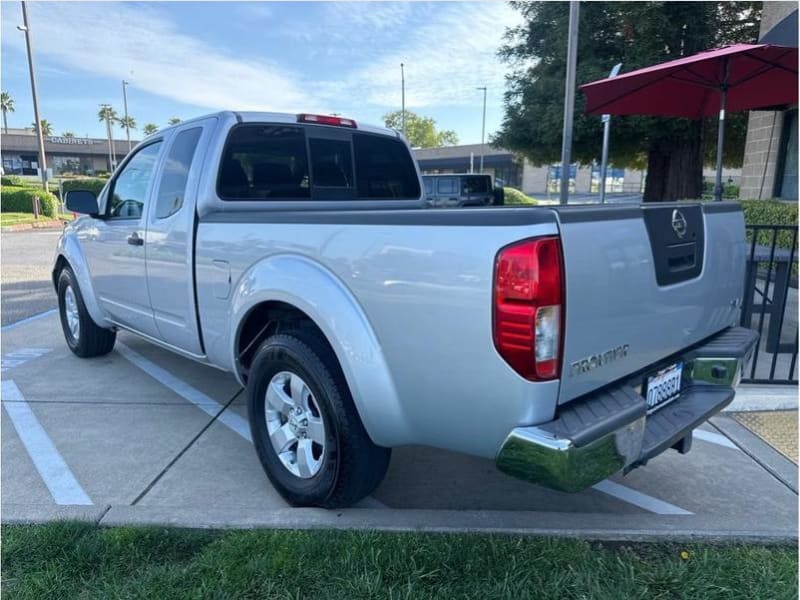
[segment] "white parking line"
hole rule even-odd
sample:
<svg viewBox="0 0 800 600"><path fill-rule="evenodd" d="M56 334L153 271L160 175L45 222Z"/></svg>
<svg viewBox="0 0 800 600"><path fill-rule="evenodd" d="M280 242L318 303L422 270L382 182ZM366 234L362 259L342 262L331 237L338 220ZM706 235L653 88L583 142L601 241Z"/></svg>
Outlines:
<svg viewBox="0 0 800 600"><path fill-rule="evenodd" d="M728 438L721 434L699 429L693 430L693 437L708 442L734 449L739 450L739 447Z"/></svg>
<svg viewBox="0 0 800 600"><path fill-rule="evenodd" d="M118 341L115 348L126 359L160 383L213 417L217 415L217 420L248 441L252 442L248 421L232 411L224 410L224 406L205 394L134 351Z"/></svg>
<svg viewBox="0 0 800 600"><path fill-rule="evenodd" d="M248 441L252 443L248 421L236 413L226 410L220 414L223 406L205 394L142 356L123 344L117 341L115 348L121 355L160 383L195 405L211 416L219 414L217 420ZM371 496L369 496L360 501L359 505L364 508L388 508L385 504Z"/></svg>
<svg viewBox="0 0 800 600"><path fill-rule="evenodd" d="M597 490L656 514L663 515L691 515L694 514L679 507L609 480L605 480L591 487Z"/></svg>
<svg viewBox="0 0 800 600"><path fill-rule="evenodd" d="M56 312L56 309L53 309L34 315L4 326L0 329L4 332L14 329L20 326L31 322L50 315Z"/></svg>
<svg viewBox="0 0 800 600"><path fill-rule="evenodd" d="M42 479L49 490L57 505L92 505L92 502L75 477L51 440L39 422L17 386L13 380L3 380L2 385L3 404L15 429Z"/></svg>

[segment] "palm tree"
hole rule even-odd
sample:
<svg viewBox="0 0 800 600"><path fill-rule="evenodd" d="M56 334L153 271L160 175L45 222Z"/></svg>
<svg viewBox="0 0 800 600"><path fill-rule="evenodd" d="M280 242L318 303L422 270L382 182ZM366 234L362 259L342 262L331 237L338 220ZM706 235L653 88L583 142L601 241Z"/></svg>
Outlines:
<svg viewBox="0 0 800 600"><path fill-rule="evenodd" d="M109 170L113 170L116 161L113 149L112 126L112 122L118 120L118 115L111 105L105 104L101 104L98 113L98 118L100 122L105 121L106 125L109 155Z"/></svg>
<svg viewBox="0 0 800 600"><path fill-rule="evenodd" d="M51 123L45 119L41 119L41 132L43 137L48 137L53 135L53 127ZM36 131L36 122L32 123L32 128Z"/></svg>
<svg viewBox="0 0 800 600"><path fill-rule="evenodd" d="M136 130L136 121L134 117L129 115L118 118L117 120L120 125L126 132L126 137L128 141L129 151L131 146L130 137L130 129Z"/></svg>
<svg viewBox="0 0 800 600"><path fill-rule="evenodd" d="M74 138L75 136L73 132L69 131L66 131L62 133L62 137L69 138Z"/></svg>
<svg viewBox="0 0 800 600"><path fill-rule="evenodd" d="M153 123L148 123L144 125L142 130L145 135L150 135L156 132L158 129L157 125Z"/></svg>
<svg viewBox="0 0 800 600"><path fill-rule="evenodd" d="M2 110L3 124L5 133L8 133L7 120L7 112L15 112L15 105L13 99L8 92L2 92L0 95L0 110Z"/></svg>
<svg viewBox="0 0 800 600"><path fill-rule="evenodd" d="M168 120L168 124L171 125L175 125L181 122L181 119L177 117L173 117Z"/></svg>

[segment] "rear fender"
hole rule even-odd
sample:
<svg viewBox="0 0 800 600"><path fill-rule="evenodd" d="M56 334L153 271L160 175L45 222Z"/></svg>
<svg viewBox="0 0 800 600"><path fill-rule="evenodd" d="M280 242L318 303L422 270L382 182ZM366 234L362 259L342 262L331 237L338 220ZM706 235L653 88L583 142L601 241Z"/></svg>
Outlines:
<svg viewBox="0 0 800 600"><path fill-rule="evenodd" d="M258 304L270 301L278 301L294 306L310 317L324 334L332 347L341 366L359 414L368 433L376 444L386 446L398 445L409 439L407 423L390 372L380 345L365 314L350 290L332 273L317 263L302 256L282 254L269 257L250 267L242 276L233 292L231 306L231 351L230 364L238 366L237 353L239 329L250 311ZM241 372L236 375L241 380Z"/></svg>

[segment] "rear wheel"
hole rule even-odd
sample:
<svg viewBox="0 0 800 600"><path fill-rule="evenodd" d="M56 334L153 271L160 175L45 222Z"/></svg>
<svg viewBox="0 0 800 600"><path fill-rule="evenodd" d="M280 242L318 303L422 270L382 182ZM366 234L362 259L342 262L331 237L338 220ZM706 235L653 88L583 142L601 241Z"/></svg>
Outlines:
<svg viewBox="0 0 800 600"><path fill-rule="evenodd" d="M59 313L65 340L71 351L80 357L87 358L105 355L113 349L116 337L116 333L112 330L99 327L92 319L85 306L75 275L69 267L65 267L60 273L58 281L58 299Z"/></svg>
<svg viewBox="0 0 800 600"><path fill-rule="evenodd" d="M290 504L301 506L346 507L358 501L373 491L383 478L388 467L391 450L375 445L369 437L360 419L335 356L318 332L311 330L300 330L272 336L262 343L253 360L248 383L248 408L251 431L257 454L272 484Z"/></svg>

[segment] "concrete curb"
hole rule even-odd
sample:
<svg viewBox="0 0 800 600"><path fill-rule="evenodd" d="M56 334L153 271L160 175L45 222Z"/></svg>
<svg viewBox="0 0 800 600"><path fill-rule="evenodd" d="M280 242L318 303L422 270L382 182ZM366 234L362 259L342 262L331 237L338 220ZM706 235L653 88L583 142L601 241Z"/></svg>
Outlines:
<svg viewBox="0 0 800 600"><path fill-rule="evenodd" d="M23 231L37 229L56 229L63 228L65 221L55 220L49 221L42 221L34 223L25 223L0 227L0 233L10 232Z"/></svg>
<svg viewBox="0 0 800 600"><path fill-rule="evenodd" d="M258 508L130 506L92 507L49 507L5 505L3 523L28 523L76 519L95 522L102 526L138 525L214 529L348 529L405 532L451 533L487 533L560 537L602 541L641 542L738 542L792 545L797 543L797 532L780 529L761 528L730 530L725 527L724 518L697 515L657 517L641 514L613 515L597 513L589 514L520 511L438 510L408 509L403 510L363 509L329 510L306 508L262 509Z"/></svg>
<svg viewBox="0 0 800 600"><path fill-rule="evenodd" d="M798 493L798 466L755 434L732 418L727 416L715 416L711 420L712 425L733 442L743 451L777 479L789 488L796 494Z"/></svg>
<svg viewBox="0 0 800 600"><path fill-rule="evenodd" d="M798 387L794 385L765 385L745 384L737 387L733 402L722 412L743 412L785 410L798 410Z"/></svg>

